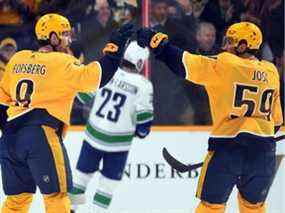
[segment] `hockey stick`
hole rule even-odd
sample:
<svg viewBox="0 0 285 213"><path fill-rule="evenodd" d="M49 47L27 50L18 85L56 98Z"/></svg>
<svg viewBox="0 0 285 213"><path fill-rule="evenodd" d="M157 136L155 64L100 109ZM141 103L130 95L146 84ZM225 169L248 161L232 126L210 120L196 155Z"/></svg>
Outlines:
<svg viewBox="0 0 285 213"><path fill-rule="evenodd" d="M187 165L181 162L176 159L170 154L166 148L163 148L163 152L162 153L164 158L169 165L173 168L177 170L177 171L182 173L191 171L192 170L199 168L203 165L203 162L191 165L192 164Z"/></svg>
<svg viewBox="0 0 285 213"><path fill-rule="evenodd" d="M163 150L162 155L163 153L163 157L170 166L175 169L179 172L184 173L184 172L188 172L195 169L202 167L203 163L203 162L198 163L191 165L192 164L187 165L181 162L172 156L164 146ZM275 138L274 141L277 142L282 140L285 139L285 135L281 135L281 136Z"/></svg>
<svg viewBox="0 0 285 213"><path fill-rule="evenodd" d="M282 136L279 136L274 139L276 143L277 142L280 141L284 139L285 139L285 135L280 135Z"/></svg>

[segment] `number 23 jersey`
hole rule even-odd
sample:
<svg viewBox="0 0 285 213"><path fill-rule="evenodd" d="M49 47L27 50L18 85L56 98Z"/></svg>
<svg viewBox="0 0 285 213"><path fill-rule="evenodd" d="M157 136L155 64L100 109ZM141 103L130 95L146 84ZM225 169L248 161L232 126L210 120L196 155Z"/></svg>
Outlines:
<svg viewBox="0 0 285 213"><path fill-rule="evenodd" d="M204 85L208 93L213 121L212 137L225 138L232 138L236 136L240 133L249 133L254 135L267 137L274 136L274 126L278 126L283 123L281 106L280 101L280 85L278 72L272 63L265 61L260 61L256 59L245 59L226 52L220 54L215 57L209 57L191 54L184 51L183 58L183 62L186 72L186 79L198 84Z"/></svg>
<svg viewBox="0 0 285 213"><path fill-rule="evenodd" d="M153 120L153 88L152 83L142 76L138 74L126 72L119 68L109 83L95 93L95 99L91 110L86 128L86 140L94 147L101 150L114 152L121 151L125 151L129 150L136 129L136 125L146 123Z"/></svg>

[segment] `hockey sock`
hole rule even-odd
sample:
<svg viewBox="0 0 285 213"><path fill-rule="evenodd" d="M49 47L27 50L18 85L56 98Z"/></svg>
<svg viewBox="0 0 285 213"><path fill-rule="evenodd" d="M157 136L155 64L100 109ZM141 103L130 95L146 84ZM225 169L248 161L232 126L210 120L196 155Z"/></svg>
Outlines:
<svg viewBox="0 0 285 213"><path fill-rule="evenodd" d="M70 213L70 201L68 197L67 193L54 193L52 194L44 195L44 200L46 213L54 213L59 211L59 208L61 213Z"/></svg>
<svg viewBox="0 0 285 213"><path fill-rule="evenodd" d="M110 205L115 188L116 189L119 182L119 180L114 180L101 175L99 179L99 185L97 190L94 196L93 203L95 212L102 213L106 212L106 210Z"/></svg>
<svg viewBox="0 0 285 213"><path fill-rule="evenodd" d="M75 211L77 207L75 206L80 205L86 203L85 192L87 186L93 176L93 174L87 174L82 172L78 170L75 171L73 182L73 187L71 191L70 193L69 191L69 195L71 202L73 211L74 209Z"/></svg>
<svg viewBox="0 0 285 213"><path fill-rule="evenodd" d="M266 212L266 208L264 203L259 203L253 204L247 201L242 197L240 193L238 195L238 200L240 213L264 213Z"/></svg>
<svg viewBox="0 0 285 213"><path fill-rule="evenodd" d="M223 204L213 204L203 201L201 201L196 209L195 213L224 213L225 211L225 205Z"/></svg>
<svg viewBox="0 0 285 213"><path fill-rule="evenodd" d="M29 193L21 193L23 194L7 196L5 201L3 204L1 213L28 213L29 211L30 205L32 201L33 197L33 194Z"/></svg>

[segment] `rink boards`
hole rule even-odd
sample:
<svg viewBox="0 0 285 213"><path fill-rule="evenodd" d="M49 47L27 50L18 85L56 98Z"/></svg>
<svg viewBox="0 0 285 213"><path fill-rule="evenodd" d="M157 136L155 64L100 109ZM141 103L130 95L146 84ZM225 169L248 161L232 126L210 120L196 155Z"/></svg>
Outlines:
<svg viewBox="0 0 285 213"><path fill-rule="evenodd" d="M148 138L143 140L135 139L132 146L122 183L116 191L109 213L185 213L193 212L198 201L195 197L195 193L200 169L188 173L180 174L170 168L163 159L161 153L162 148L165 147L175 156L180 160L186 163L196 163L202 161L207 151L207 140L209 133L209 128L187 127L183 128L177 127L156 127L149 136ZM282 199L285 195L285 179L284 158L280 164L272 187L268 199L268 213L280 213L285 212L285 204ZM71 162L72 167L74 169L80 149L82 140L84 136L83 128L71 128L66 137L65 143ZM78 213L89 213L92 200L97 185L98 173L90 184L87 193L87 198L90 204L81 207ZM38 193L35 197L30 213L37 213L44 212L42 205L42 201L41 197ZM236 194L235 190L230 199L227 209L228 213L237 213ZM278 143L278 155L285 154L285 143ZM2 203L4 197L3 192L1 191L0 198Z"/></svg>

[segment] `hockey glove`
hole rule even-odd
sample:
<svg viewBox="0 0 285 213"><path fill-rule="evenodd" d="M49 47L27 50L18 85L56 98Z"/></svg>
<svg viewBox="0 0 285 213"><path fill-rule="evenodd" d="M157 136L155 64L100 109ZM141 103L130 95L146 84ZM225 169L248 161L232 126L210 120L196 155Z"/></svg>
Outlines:
<svg viewBox="0 0 285 213"><path fill-rule="evenodd" d="M150 132L150 128L152 124L151 120L150 122L149 120L148 122L140 124L137 124L136 127L135 136L141 139L145 138Z"/></svg>
<svg viewBox="0 0 285 213"><path fill-rule="evenodd" d="M120 28L112 33L110 37L109 41L106 45L103 50L103 53L106 54L110 55L111 57L120 59L123 55L125 48L127 42L133 33L134 33L132 24L125 24Z"/></svg>
<svg viewBox="0 0 285 213"><path fill-rule="evenodd" d="M138 45L144 48L144 47L148 47L154 50L159 49L163 43L167 41L168 40L168 36L166 34L159 32L157 32L148 28L142 28L137 31L137 39Z"/></svg>

